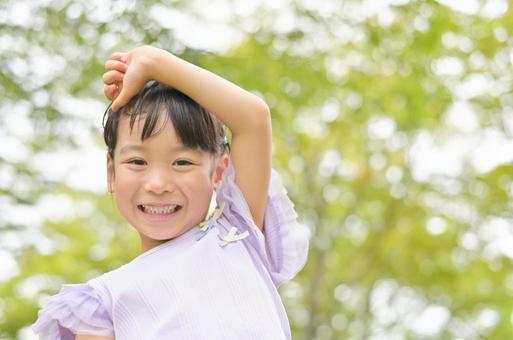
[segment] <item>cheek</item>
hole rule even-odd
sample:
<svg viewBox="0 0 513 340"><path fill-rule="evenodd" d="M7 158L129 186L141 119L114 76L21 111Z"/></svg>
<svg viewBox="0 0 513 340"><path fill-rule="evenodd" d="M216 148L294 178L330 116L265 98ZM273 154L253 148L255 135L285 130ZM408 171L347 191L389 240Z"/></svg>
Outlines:
<svg viewBox="0 0 513 340"><path fill-rule="evenodd" d="M134 172L122 167L116 169L116 176L114 177L117 183L123 183L130 182L134 181L137 177L138 176Z"/></svg>
<svg viewBox="0 0 513 340"><path fill-rule="evenodd" d="M193 176L184 176L181 182L183 190L186 190L189 195L190 196L200 200L203 201L203 197L205 197L205 201L210 200L210 196L213 191L213 181L206 172L204 174L202 171L201 175L197 174Z"/></svg>
<svg viewBox="0 0 513 340"><path fill-rule="evenodd" d="M136 190L139 181L138 176L130 172L125 169L119 168L121 169L116 169L116 175L113 177L112 186L115 192L118 193L118 197L123 197L123 196L127 197L132 191Z"/></svg>

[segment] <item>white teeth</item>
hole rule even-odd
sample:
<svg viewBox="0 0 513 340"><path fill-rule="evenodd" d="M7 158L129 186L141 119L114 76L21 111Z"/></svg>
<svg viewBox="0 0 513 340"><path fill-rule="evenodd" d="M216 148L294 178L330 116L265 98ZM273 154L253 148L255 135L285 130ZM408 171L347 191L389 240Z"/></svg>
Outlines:
<svg viewBox="0 0 513 340"><path fill-rule="evenodd" d="M144 211L145 212L151 214L169 214L175 211L178 206L178 205L158 206L159 207L148 205L141 205Z"/></svg>

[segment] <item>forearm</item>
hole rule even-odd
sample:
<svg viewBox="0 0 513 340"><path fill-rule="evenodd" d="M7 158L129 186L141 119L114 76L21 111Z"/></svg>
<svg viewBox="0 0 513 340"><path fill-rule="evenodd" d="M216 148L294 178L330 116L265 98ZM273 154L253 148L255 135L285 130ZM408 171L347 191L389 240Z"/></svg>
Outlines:
<svg viewBox="0 0 513 340"><path fill-rule="evenodd" d="M256 129L260 130L266 135L271 126L270 112L266 103L257 96L247 91L211 72L179 58L162 50L153 57L149 65L152 78L160 82L168 85L186 94L221 120L236 135L254 133Z"/></svg>

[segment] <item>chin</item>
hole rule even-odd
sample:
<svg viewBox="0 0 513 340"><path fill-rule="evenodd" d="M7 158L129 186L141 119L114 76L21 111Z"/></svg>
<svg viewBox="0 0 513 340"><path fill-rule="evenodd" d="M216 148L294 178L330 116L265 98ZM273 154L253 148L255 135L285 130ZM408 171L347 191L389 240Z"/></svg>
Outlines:
<svg viewBox="0 0 513 340"><path fill-rule="evenodd" d="M139 233L143 234L148 238L157 241L165 241L173 239L177 237L178 237L192 228L193 227L187 227L179 230L174 229L171 231L168 230L167 232L162 230L155 231L155 230L151 231L147 231L139 230Z"/></svg>

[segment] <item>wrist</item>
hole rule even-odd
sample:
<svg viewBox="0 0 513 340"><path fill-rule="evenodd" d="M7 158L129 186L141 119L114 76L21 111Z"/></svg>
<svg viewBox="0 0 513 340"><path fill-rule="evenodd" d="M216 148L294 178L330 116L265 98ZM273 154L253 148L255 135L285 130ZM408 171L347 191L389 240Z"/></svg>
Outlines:
<svg viewBox="0 0 513 340"><path fill-rule="evenodd" d="M172 54L162 49L157 48L153 47L150 47L149 53L146 54L147 57L145 61L145 65L150 79L155 80L162 83L165 80L161 78L165 72L162 72L163 67L173 56Z"/></svg>

